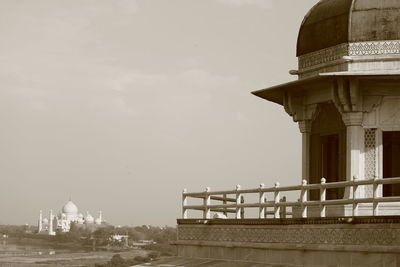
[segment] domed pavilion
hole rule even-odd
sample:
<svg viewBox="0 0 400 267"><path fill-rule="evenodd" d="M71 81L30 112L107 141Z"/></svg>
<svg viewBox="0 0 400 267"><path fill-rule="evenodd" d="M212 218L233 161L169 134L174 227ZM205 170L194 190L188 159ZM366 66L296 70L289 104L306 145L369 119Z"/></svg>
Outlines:
<svg viewBox="0 0 400 267"><path fill-rule="evenodd" d="M322 0L313 7L304 18L299 31L297 45L298 69L289 72L298 76L298 80L269 88L253 92L254 95L283 106L285 110L299 125L302 136L302 178L313 184L318 184L323 176L328 183L358 179L366 179L400 177L400 110L400 1L394 0ZM400 196L400 185L380 185L377 196ZM351 193L341 189L328 189L326 199L339 199L351 197ZM399 203L382 203L379 210L383 216L398 213ZM349 207L344 206L340 207L328 207L328 216L349 214ZM372 186L362 186L355 197L364 198L372 197ZM309 200L319 200L319 194L317 189L309 194ZM372 209L364 205L360 205L360 214ZM314 213L310 208L309 213Z"/></svg>
<svg viewBox="0 0 400 267"><path fill-rule="evenodd" d="M198 264L205 264L204 259L229 261L225 266L232 266L243 260L243 266L381 266L400 266L400 69L400 0L321 0L306 14L299 31L297 45L298 69L289 72L299 78L288 83L253 92L256 96L283 106L285 111L298 123L302 137L302 176L290 186L282 186L277 182L272 188L261 184L258 188L242 189L239 184L235 189L214 192L208 186L204 192L189 192L185 189L182 194L182 219L178 219L178 239L175 243L179 256L187 259L198 259ZM175 264L181 264L183 258L179 258ZM282 149L292 149L282 144Z"/></svg>

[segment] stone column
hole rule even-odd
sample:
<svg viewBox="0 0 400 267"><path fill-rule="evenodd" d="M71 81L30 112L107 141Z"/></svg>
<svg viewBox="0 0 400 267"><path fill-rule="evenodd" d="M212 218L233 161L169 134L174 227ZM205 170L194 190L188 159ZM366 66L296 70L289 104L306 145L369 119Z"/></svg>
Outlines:
<svg viewBox="0 0 400 267"><path fill-rule="evenodd" d="M39 214L38 229L38 233L39 233L41 232L43 228L42 224L43 218L42 214L42 210L41 209Z"/></svg>
<svg viewBox="0 0 400 267"><path fill-rule="evenodd" d="M311 131L312 121L310 120L301 120L303 121L299 121L299 125L300 131L302 134L302 179L300 180L305 180L309 182L310 174L310 149L311 135Z"/></svg>
<svg viewBox="0 0 400 267"><path fill-rule="evenodd" d="M49 221L49 227L48 234L50 235L54 235L53 226L53 218L54 220L53 216L53 212L54 211L50 210Z"/></svg>
<svg viewBox="0 0 400 267"><path fill-rule="evenodd" d="M351 181L355 176L359 179L363 179L363 156L362 158L364 147L364 131L362 126L363 112L349 112L347 113L343 113L342 117L347 130L346 139L347 137L346 146L347 151L346 156L347 163L346 164L346 177L347 181ZM363 190L359 189L356 197L358 198L364 194ZM346 190L345 194L345 198L350 198L351 194L350 190Z"/></svg>

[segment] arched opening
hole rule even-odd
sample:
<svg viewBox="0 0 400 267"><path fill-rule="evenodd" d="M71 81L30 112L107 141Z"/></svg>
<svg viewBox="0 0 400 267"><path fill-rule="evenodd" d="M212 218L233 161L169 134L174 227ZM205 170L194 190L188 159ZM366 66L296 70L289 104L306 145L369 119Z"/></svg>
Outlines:
<svg viewBox="0 0 400 267"><path fill-rule="evenodd" d="M343 122L341 115L332 103L324 103L318 105L318 113L316 118L312 123L310 148L310 172L309 183L314 184L319 184L322 177L326 179L328 183L337 182L346 180L346 127ZM339 199L344 197L344 189L341 188L327 189L326 198L328 199ZM310 190L310 200L319 200L319 190Z"/></svg>

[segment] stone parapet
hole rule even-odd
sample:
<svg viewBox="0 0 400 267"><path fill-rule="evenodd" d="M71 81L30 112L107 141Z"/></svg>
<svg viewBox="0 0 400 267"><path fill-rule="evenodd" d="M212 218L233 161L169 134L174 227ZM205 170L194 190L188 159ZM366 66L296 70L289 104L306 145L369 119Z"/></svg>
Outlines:
<svg viewBox="0 0 400 267"><path fill-rule="evenodd" d="M290 264L297 266L399 266L400 261L400 235L400 216L392 217L358 217L295 219L274 219L210 220L178 220L178 239L177 244L179 257L200 258L230 260L243 260L269 264Z"/></svg>

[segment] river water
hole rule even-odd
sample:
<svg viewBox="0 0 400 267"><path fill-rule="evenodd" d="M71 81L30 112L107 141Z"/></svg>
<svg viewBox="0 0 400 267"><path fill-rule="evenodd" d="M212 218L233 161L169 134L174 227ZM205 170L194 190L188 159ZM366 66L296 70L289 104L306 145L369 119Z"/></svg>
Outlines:
<svg viewBox="0 0 400 267"><path fill-rule="evenodd" d="M28 256L53 255L63 253L82 252L86 252L89 250L77 249L73 249L46 243L42 244L21 241L14 239L9 238L7 239L0 239L0 257L19 256Z"/></svg>

